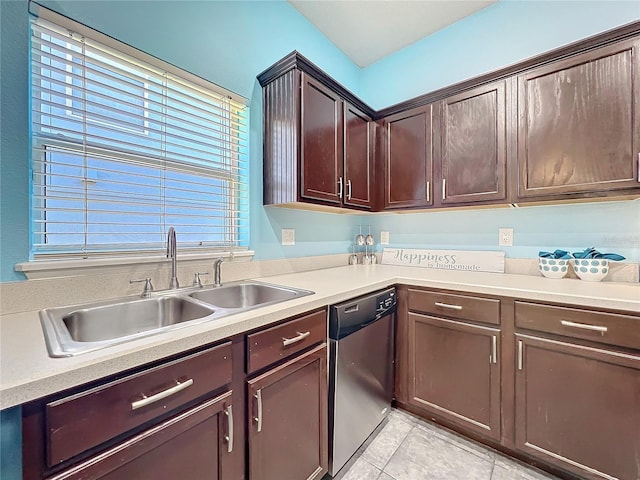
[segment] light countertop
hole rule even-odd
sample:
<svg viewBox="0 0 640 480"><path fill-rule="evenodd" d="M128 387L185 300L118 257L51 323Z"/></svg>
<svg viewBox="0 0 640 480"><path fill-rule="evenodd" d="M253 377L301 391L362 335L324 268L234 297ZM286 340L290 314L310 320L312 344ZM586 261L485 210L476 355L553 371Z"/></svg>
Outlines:
<svg viewBox="0 0 640 480"><path fill-rule="evenodd" d="M536 276L452 271L383 265L363 266L359 265L333 268L259 278L255 280L315 291L313 295L232 315L206 323L190 326L69 358L49 358L38 314L34 311L0 316L0 410L17 405L182 352L264 326L304 312L338 302L395 284L404 284L567 304L578 306L619 310L640 314L640 284L605 282L588 282L570 279L554 280Z"/></svg>

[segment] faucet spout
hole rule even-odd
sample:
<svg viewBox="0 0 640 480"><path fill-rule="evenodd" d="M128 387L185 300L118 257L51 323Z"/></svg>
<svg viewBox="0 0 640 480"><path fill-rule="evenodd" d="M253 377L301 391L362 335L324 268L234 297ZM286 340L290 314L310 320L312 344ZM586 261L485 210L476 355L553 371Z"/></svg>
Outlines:
<svg viewBox="0 0 640 480"><path fill-rule="evenodd" d="M222 257L215 260L213 265L214 269L214 287L217 287L222 286L221 279L221 263L222 263L224 259Z"/></svg>
<svg viewBox="0 0 640 480"><path fill-rule="evenodd" d="M177 277L177 252L176 233L174 227L170 227L168 231L167 240L167 258L171 258L171 275L169 287L171 289L175 289L179 288L179 283Z"/></svg>

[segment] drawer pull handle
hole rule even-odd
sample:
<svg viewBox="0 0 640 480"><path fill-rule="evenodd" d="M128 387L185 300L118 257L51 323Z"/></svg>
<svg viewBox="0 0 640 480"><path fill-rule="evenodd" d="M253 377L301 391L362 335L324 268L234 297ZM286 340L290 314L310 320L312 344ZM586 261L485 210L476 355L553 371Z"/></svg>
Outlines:
<svg viewBox="0 0 640 480"><path fill-rule="evenodd" d="M227 443L227 452L230 453L233 451L233 444L234 440L233 435L234 428L233 417L232 405L230 405L223 411L227 417L228 429L228 434L224 438Z"/></svg>
<svg viewBox="0 0 640 480"><path fill-rule="evenodd" d="M523 367L523 343L520 339L518 342L517 367L517 369L522 371Z"/></svg>
<svg viewBox="0 0 640 480"><path fill-rule="evenodd" d="M587 330L600 332L604 334L608 331L608 328L605 326L592 325L572 322L570 321L562 320L561 323L564 326L577 328Z"/></svg>
<svg viewBox="0 0 640 480"><path fill-rule="evenodd" d="M492 343L491 348L492 346L491 362L489 363L496 364L497 362L497 336L494 335L490 338L492 338Z"/></svg>
<svg viewBox="0 0 640 480"><path fill-rule="evenodd" d="M193 379L189 379L183 382L176 381L176 385L158 393L148 397L143 394L143 398L139 400L132 402L131 405L132 411L146 406L173 395L189 387L194 383Z"/></svg>
<svg viewBox="0 0 640 480"><path fill-rule="evenodd" d="M308 337L310 335L310 331L306 331L308 332L296 332L297 334L295 337L291 338L287 338L283 337L282 340L283 346L287 346L301 341Z"/></svg>
<svg viewBox="0 0 640 480"><path fill-rule="evenodd" d="M257 423L257 431L261 433L262 427L262 400L261 389L258 389L254 395L257 401L257 417L254 417L254 421L258 422Z"/></svg>
<svg viewBox="0 0 640 480"><path fill-rule="evenodd" d="M455 310L462 310L463 307L459 305L455 305L438 302L435 302L434 305L439 307L444 308Z"/></svg>

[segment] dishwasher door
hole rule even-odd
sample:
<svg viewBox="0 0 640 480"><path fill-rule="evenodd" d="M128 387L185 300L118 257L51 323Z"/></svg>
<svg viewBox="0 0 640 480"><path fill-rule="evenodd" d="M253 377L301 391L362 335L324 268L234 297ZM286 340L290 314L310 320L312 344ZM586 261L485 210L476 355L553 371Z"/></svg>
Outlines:
<svg viewBox="0 0 640 480"><path fill-rule="evenodd" d="M329 453L329 475L334 476L343 466L382 421L390 411L394 384L394 328L393 315L389 314L339 340L330 340L330 422L329 437L331 443Z"/></svg>

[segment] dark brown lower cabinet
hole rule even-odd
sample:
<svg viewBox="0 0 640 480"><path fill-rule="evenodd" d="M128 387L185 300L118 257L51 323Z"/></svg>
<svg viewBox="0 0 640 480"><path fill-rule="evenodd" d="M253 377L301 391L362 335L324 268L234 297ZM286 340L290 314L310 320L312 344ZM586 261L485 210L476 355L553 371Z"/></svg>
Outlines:
<svg viewBox="0 0 640 480"><path fill-rule="evenodd" d="M588 479L640 480L640 356L538 337L518 334L516 338L516 447L522 451Z"/></svg>
<svg viewBox="0 0 640 480"><path fill-rule="evenodd" d="M220 396L202 403L145 431L102 453L49 478L49 480L83 480L90 479L113 480L150 480L167 479L216 480L225 478L225 458L232 453L234 448L243 448L233 444L233 408L231 404L232 392L228 392Z"/></svg>
<svg viewBox="0 0 640 480"><path fill-rule="evenodd" d="M492 328L409 312L408 317L408 363L408 403L429 413L496 440L500 440L500 365L498 360L500 329Z"/></svg>
<svg viewBox="0 0 640 480"><path fill-rule="evenodd" d="M311 350L248 381L249 427L249 479L254 480L304 480L319 479L326 473L328 461L327 410L327 354L326 343Z"/></svg>

